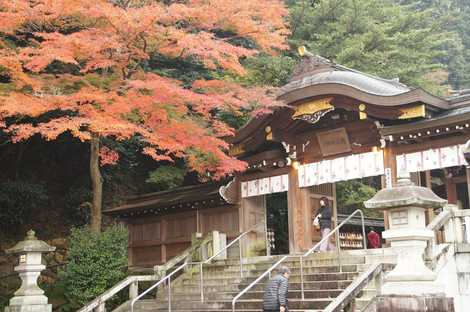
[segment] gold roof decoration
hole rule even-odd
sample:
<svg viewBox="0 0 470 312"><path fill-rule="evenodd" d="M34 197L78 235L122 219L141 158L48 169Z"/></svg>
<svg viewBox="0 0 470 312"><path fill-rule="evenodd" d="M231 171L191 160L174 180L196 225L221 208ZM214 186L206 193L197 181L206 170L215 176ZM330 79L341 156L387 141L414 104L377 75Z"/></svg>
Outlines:
<svg viewBox="0 0 470 312"><path fill-rule="evenodd" d="M300 104L295 107L295 111L292 117L294 119L299 119L304 120L313 124L314 123L318 122L320 118L330 111L334 110L334 106L330 102L334 99L331 97L326 98L315 100Z"/></svg>

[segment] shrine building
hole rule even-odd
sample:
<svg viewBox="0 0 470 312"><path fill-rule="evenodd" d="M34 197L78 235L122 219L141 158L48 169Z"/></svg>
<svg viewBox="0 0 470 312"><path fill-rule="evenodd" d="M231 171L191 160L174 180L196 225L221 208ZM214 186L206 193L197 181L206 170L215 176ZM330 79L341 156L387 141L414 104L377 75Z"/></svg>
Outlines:
<svg viewBox="0 0 470 312"><path fill-rule="evenodd" d="M289 82L281 88L278 98L287 105L270 114L252 119L229 140L232 155L248 163L247 171L223 182L194 185L129 198L124 205L106 210L106 214L117 217L127 223L129 228L129 261L131 266L149 267L166 262L188 247L194 234L204 235L215 230L226 233L229 240L248 230L253 230L246 253L264 246L264 252L268 254L297 254L308 249L320 239L320 233L312 226L312 217L319 207L319 199L324 196L330 199L336 225L356 209L338 202L342 195L338 193L345 181L360 181L378 189L393 186L401 173L410 173L414 183L431 188L436 194L463 209L470 209L469 190L470 173L462 151L470 136L470 93L444 98L433 95L420 88L413 88L402 83L397 79L388 80L342 66L324 58L307 53L295 70ZM340 232L341 248L362 248L360 218L355 218ZM366 218L366 226L380 230L388 227L388 220L379 215ZM427 223L439 212L431 210L427 214Z"/></svg>

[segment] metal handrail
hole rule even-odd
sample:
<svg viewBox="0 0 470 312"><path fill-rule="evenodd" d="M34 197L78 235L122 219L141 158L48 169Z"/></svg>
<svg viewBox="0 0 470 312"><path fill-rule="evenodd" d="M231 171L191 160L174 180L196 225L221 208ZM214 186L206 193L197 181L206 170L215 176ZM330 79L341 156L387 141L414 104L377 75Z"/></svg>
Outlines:
<svg viewBox="0 0 470 312"><path fill-rule="evenodd" d="M286 255L279 260L272 266L255 280L238 294L238 295L233 298L232 303L232 311L235 312L235 307L236 301L248 291L262 279L267 275L271 273L272 269L273 270L286 259L292 257L296 257L294 256L290 256Z"/></svg>
<svg viewBox="0 0 470 312"><path fill-rule="evenodd" d="M228 250L231 246L238 242L245 236L249 233L252 232L254 227L253 227L246 231L244 232L235 239L232 241L222 249L212 256L204 261L198 262L190 262L186 264L191 265L198 265L200 266L199 270L200 274L200 290L201 302L205 301L204 300L204 288L203 269L203 265L211 262L212 260ZM243 270L242 251L241 244L240 242L239 247L240 276L242 279L243 275ZM261 223L259 223L254 226L257 226Z"/></svg>
<svg viewBox="0 0 470 312"><path fill-rule="evenodd" d="M304 290L303 265L303 258L309 255L313 252L323 243L328 239L335 233L344 225L355 215L358 213L361 215L362 228L363 232L363 239L364 249L367 249L366 241L364 220L364 216L363 212L359 209L357 209L342 222L333 229L328 235L323 238L309 250L305 254L298 256L285 256L273 265L259 277L239 293L232 301L232 311L235 312L235 305L237 300L250 289L262 279L262 278L271 273L271 271L288 258L293 258L300 257L301 282L301 288L302 300L305 300ZM340 264L340 252L339 235L337 235L337 242L338 260ZM339 266L341 272L341 263Z"/></svg>
<svg viewBox="0 0 470 312"><path fill-rule="evenodd" d="M323 243L331 237L334 233L339 232L339 229L349 221L352 217L358 213L360 214L361 218L363 237L363 248L366 249L367 247L366 236L365 231L364 216L363 212L359 209L357 209L342 222L333 229L328 235L323 238L309 250L304 254L300 256L301 283L301 290L302 300L305 300L304 289L303 263L303 258L308 256L312 253ZM340 253L341 247L339 237L337 234L336 238L337 252L340 271L342 271L341 264L341 260Z"/></svg>
<svg viewBox="0 0 470 312"><path fill-rule="evenodd" d="M171 277L175 274L183 269L189 265L200 265L200 282L201 302L205 301L204 300L203 265L208 263L221 254L237 242L238 242L255 228L264 222L264 221L256 224L246 231L241 234L222 249L215 254L209 258L203 261L199 262L186 262L146 290L131 301L131 312L133 312L135 303L144 296L167 280L168 280L168 311L171 311ZM241 243L240 242L239 246L240 266L240 274L242 278L243 276L242 250Z"/></svg>
<svg viewBox="0 0 470 312"><path fill-rule="evenodd" d="M139 295L131 301L131 312L133 312L135 302L163 283L164 281L168 280L169 298L168 297L169 305L169 311L171 311L171 277L178 272L184 268L188 263L184 263L175 270L161 279L156 283Z"/></svg>
<svg viewBox="0 0 470 312"><path fill-rule="evenodd" d="M380 294L380 290L382 274L385 269L385 264L381 263L377 263L372 265L349 285L341 294L332 301L328 306L324 308L323 312L336 312L343 311L346 306L352 302L354 305L354 298L366 287L368 283L374 279L379 278L376 281L376 287L378 294Z"/></svg>

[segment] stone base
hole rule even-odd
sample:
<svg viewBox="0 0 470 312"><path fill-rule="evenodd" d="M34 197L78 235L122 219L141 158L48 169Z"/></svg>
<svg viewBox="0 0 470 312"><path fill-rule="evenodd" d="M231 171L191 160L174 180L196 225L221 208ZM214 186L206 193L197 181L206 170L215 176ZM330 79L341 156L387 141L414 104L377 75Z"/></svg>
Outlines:
<svg viewBox="0 0 470 312"><path fill-rule="evenodd" d="M443 294L441 295L413 296L399 295L377 296L377 312L454 312L453 298L448 298Z"/></svg>
<svg viewBox="0 0 470 312"><path fill-rule="evenodd" d="M386 281L382 288L381 293L386 296L393 295L416 296L423 296L427 297L430 294L440 294L444 292L444 286L434 282L422 281L416 281L394 282Z"/></svg>
<svg viewBox="0 0 470 312"><path fill-rule="evenodd" d="M50 304L46 304L42 305L22 305L8 306L5 308L5 312L52 312L52 305Z"/></svg>
<svg viewBox="0 0 470 312"><path fill-rule="evenodd" d="M42 295L36 295L20 296L16 296L15 292L15 297L11 298L9 302L10 307L11 306L18 306L47 305L48 303L48 298L45 296L41 294Z"/></svg>

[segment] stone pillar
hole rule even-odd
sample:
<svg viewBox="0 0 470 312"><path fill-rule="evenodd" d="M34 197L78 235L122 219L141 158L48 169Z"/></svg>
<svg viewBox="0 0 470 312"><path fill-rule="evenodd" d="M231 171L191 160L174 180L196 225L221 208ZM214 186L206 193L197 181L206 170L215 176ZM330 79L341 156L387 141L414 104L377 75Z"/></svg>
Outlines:
<svg viewBox="0 0 470 312"><path fill-rule="evenodd" d="M440 198L427 188L414 185L408 177L398 179L397 186L381 190L370 200L365 202L365 208L383 210L388 218L390 227L383 233L383 237L389 242L397 255L397 266L389 273L385 277L377 305L377 312L402 311L412 312L419 311L438 312L453 311L453 299L445 297L444 286L436 283L436 274L427 267L423 260L423 254L428 242L434 237L434 232L427 229L425 215L428 208L442 208L448 202Z"/></svg>
<svg viewBox="0 0 470 312"><path fill-rule="evenodd" d="M14 254L19 256L19 264L14 268L19 274L22 281L21 287L15 292L14 297L10 299L9 306L5 307L5 312L52 312L52 305L48 304L48 298L44 295L44 291L37 286L37 280L41 272L45 267L42 263L42 254L48 252L54 251L55 247L50 246L46 243L37 239L34 231L30 230L27 234L25 240L18 243L11 249L5 251L9 254Z"/></svg>

